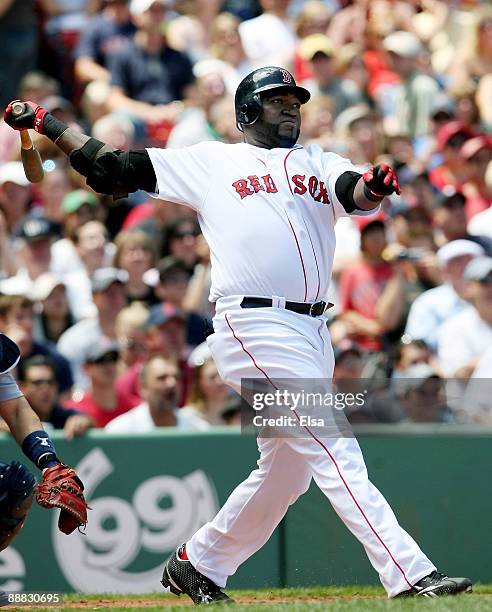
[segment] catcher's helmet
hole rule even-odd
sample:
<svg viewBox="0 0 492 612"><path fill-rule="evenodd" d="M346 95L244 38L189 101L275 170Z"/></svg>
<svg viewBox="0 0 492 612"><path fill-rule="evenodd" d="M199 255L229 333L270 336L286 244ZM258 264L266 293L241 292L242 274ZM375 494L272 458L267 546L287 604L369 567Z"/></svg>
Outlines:
<svg viewBox="0 0 492 612"><path fill-rule="evenodd" d="M235 99L235 104L236 120L238 127L242 132L242 125L252 125L258 118L262 109L260 93L270 90L277 89L285 89L295 94L303 105L310 99L310 94L308 90L297 85L292 74L285 69L271 66L260 68L252 72L243 79L236 90Z"/></svg>

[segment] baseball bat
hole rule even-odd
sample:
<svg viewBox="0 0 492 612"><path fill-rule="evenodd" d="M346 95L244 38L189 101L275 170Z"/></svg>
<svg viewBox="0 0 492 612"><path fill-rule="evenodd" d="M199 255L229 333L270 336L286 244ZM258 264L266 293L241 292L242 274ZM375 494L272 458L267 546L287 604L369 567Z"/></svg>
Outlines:
<svg viewBox="0 0 492 612"><path fill-rule="evenodd" d="M44 177L44 172L40 155L38 151L35 147L29 134L28 130L20 131L21 147L21 158L26 177L31 183L36 183L42 181ZM12 107L12 113L15 117L21 115L25 109L25 105L20 102L15 102Z"/></svg>

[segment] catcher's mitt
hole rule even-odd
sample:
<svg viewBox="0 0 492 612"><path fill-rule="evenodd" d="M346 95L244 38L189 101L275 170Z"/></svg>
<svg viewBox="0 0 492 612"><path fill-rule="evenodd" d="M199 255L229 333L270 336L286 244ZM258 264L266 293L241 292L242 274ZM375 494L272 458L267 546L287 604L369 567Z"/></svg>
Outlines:
<svg viewBox="0 0 492 612"><path fill-rule="evenodd" d="M66 534L72 533L75 529L86 525L87 521L87 510L89 507L86 502L83 493L84 486L76 474L75 470L62 463L60 463L44 470L42 483L37 486L36 501L44 508L50 508L57 507L61 509L58 525L60 531Z"/></svg>

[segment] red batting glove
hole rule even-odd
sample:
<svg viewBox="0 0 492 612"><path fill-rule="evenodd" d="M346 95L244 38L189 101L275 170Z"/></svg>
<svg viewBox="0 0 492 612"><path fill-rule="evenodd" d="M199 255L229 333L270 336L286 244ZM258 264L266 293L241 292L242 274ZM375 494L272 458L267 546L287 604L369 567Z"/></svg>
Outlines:
<svg viewBox="0 0 492 612"><path fill-rule="evenodd" d="M14 100L8 104L5 110L3 118L6 123L16 130L21 131L28 129L33 129L42 134L43 132L43 120L48 111L44 108L31 101L27 101L23 102L19 100ZM24 110L22 114L18 115L13 115L13 105L19 102L24 104Z"/></svg>
<svg viewBox="0 0 492 612"><path fill-rule="evenodd" d="M379 165L371 167L363 174L364 188L364 195L370 200L377 201L390 194L395 193L400 195L401 191L397 175L394 169L387 164L383 163Z"/></svg>

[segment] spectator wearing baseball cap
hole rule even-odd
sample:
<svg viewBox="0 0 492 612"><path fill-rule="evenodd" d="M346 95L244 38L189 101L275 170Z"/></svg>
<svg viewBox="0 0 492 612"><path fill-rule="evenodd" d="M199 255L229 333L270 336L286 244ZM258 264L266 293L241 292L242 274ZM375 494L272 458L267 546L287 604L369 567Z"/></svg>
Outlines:
<svg viewBox="0 0 492 612"><path fill-rule="evenodd" d="M192 69L195 77L195 101L192 107L185 112L180 120L170 132L167 146L173 148L180 148L197 144L204 141L221 140L221 136L214 128L214 113L217 103L224 99L226 92L226 79L231 78L231 68L227 63L217 59L205 59L197 62ZM234 80L234 91L238 83ZM227 105L227 109L231 109L231 105Z"/></svg>
<svg viewBox="0 0 492 612"><path fill-rule="evenodd" d="M21 161L12 161L0 165L0 208L3 214L7 228L8 233L13 232L18 226L28 211L32 196L30 184L26 177Z"/></svg>
<svg viewBox="0 0 492 612"><path fill-rule="evenodd" d="M28 215L21 223L16 233L17 241L17 261L18 267L16 275L0 281L0 292L7 294L17 294L28 295L33 284L37 277L51 269L52 260L51 253L51 245L57 233L51 222L44 217L39 217Z"/></svg>
<svg viewBox="0 0 492 612"><path fill-rule="evenodd" d="M96 427L103 427L114 418L130 410L135 404L119 394L116 385L117 370L116 365L118 360L119 350L117 343L112 341L108 338L101 337L99 341L91 346L84 357L84 369L89 382L88 387L82 395L76 396L76 400L73 405L79 411L89 416L94 422Z"/></svg>
<svg viewBox="0 0 492 612"><path fill-rule="evenodd" d="M30 296L36 306L36 311L34 323L34 339L38 342L42 343L49 342L55 345L63 333L76 323L71 311L67 295L66 287L62 279L48 272L38 277L34 282Z"/></svg>
<svg viewBox="0 0 492 612"><path fill-rule="evenodd" d="M13 235L28 212L32 198L31 186L27 179L21 162L14 162L0 163L0 276L4 278L15 275L18 266L13 247Z"/></svg>
<svg viewBox="0 0 492 612"><path fill-rule="evenodd" d="M98 198L92 193L83 189L78 189L67 194L62 201L62 211L65 217L64 227L66 232L69 236L73 237L74 230L89 221L94 220L100 216L98 209Z"/></svg>
<svg viewBox="0 0 492 612"><path fill-rule="evenodd" d="M67 193L63 198L61 202L63 233L64 237L56 241L52 246L53 268L59 275L71 274L75 271L83 267L76 249L74 242L77 232L84 224L102 217L103 213L97 197L92 193L83 189L78 189Z"/></svg>
<svg viewBox="0 0 492 612"><path fill-rule="evenodd" d="M492 344L492 258L481 256L474 259L468 263L464 271L464 277L468 282L466 293L470 305L461 312L447 321L440 329L438 344L438 355L441 366L448 376L466 380L471 376L481 356Z"/></svg>
<svg viewBox="0 0 492 612"><path fill-rule="evenodd" d="M189 268L185 262L171 255L160 260L157 269L158 279L156 279L155 293L160 300L171 303L185 314L186 322L186 332L187 344L192 347L200 345L205 339L205 330L211 326L211 321L205 316L191 307L184 308L184 302L188 291L191 275Z"/></svg>
<svg viewBox="0 0 492 612"><path fill-rule="evenodd" d="M186 291L191 275L188 265L183 261L171 255L160 260L156 268L156 276L155 281L156 293L160 300L169 302L178 308L182 308Z"/></svg>
<svg viewBox="0 0 492 612"><path fill-rule="evenodd" d="M392 220L392 228L396 242L406 248L419 247L423 248L424 244L428 244L431 249L434 245L433 233L431 223L431 215L425 201L424 197L418 197L415 191L415 184L421 180L425 183L425 177L422 178L411 175L410 181L412 181L408 190L406 182L402 188L402 197L391 203L390 213ZM433 200L433 195L431 192L431 197ZM400 176L405 175L402 172Z"/></svg>
<svg viewBox="0 0 492 612"><path fill-rule="evenodd" d="M349 145L348 156L354 164L376 163L377 158L383 153L383 130L380 116L366 104L358 104L345 109L339 114L334 123L334 127L337 138L341 141L345 139L349 139Z"/></svg>
<svg viewBox="0 0 492 612"><path fill-rule="evenodd" d="M172 304L168 302L163 302L150 308L148 317L144 325L146 332L146 342L150 355L158 353L171 356L175 358L179 358L183 355L185 348L185 322L183 313Z"/></svg>
<svg viewBox="0 0 492 612"><path fill-rule="evenodd" d="M412 138L424 136L428 133L430 121L430 112L432 101L439 91L439 85L432 76L422 73L418 66L418 59L425 49L417 36L410 32L401 30L393 32L384 38L383 47L389 59L390 66L401 79L401 85L394 86L396 98L393 117L395 124L395 133L402 134L407 134Z"/></svg>
<svg viewBox="0 0 492 612"><path fill-rule="evenodd" d="M404 420L411 422L426 423L456 423L456 418L446 401L446 396L443 380L436 369L427 363L419 363L408 368L394 384L396 393L403 411Z"/></svg>
<svg viewBox="0 0 492 612"><path fill-rule="evenodd" d="M467 179L462 157L460 151L465 142L473 137L474 133L468 125L458 120L454 120L446 123L439 128L436 134L436 147L441 159L441 164L429 171L429 178L431 183L439 192L449 185L460 191L463 182Z"/></svg>
<svg viewBox="0 0 492 612"><path fill-rule="evenodd" d="M464 277L464 270L470 261L485 254L484 249L478 244L469 240L459 239L447 243L437 251L437 259L441 270L443 283L422 293L413 303L410 309L406 325L405 332L410 338L424 341L434 352L437 348L439 333L442 325L447 321L469 307L466 297L466 281Z"/></svg>
<svg viewBox="0 0 492 612"><path fill-rule="evenodd" d="M313 97L320 95L328 95L332 101L334 114L338 115L341 111L349 107L366 102L365 94L359 89L354 81L350 81L338 75L335 48L333 43L325 34L317 33L308 36L300 42L298 51L301 58L308 63L313 76L302 83L311 93Z"/></svg>
<svg viewBox="0 0 492 612"><path fill-rule="evenodd" d="M467 226L466 211L465 213L466 198L462 191L457 191L452 185L447 186L436 196L434 209L432 213L432 222L434 229L436 242L440 245L457 240L467 240L479 244L484 250L486 254L492 256L492 241L488 237L480 235L472 235L468 233Z"/></svg>
<svg viewBox="0 0 492 612"><path fill-rule="evenodd" d="M59 339L57 346L61 353L69 359L72 365L77 389L85 389L88 383L82 367L87 355L92 347L96 345L103 337L116 342L115 320L118 314L125 304L124 285L127 279L127 272L109 267L97 269L91 278L92 297L98 314L94 317L83 319L65 332Z"/></svg>
<svg viewBox="0 0 492 612"><path fill-rule="evenodd" d="M334 368L334 380L337 386L337 389L342 390L343 381L362 378L363 374L364 363L363 360L363 351L358 344L348 339L339 342L334 348L335 367Z"/></svg>
<svg viewBox="0 0 492 612"><path fill-rule="evenodd" d="M369 351L380 351L383 347L382 338L385 333L400 323L401 308L391 307L391 313L382 315L378 309L378 304L385 289L395 276L395 271L392 265L383 259L383 253L387 246L385 214L381 212L374 216L361 217L357 219L360 228L361 240L361 260L342 270L340 277L340 315L337 323L346 327L346 336L358 343L361 347ZM394 294L399 298L400 290Z"/></svg>

